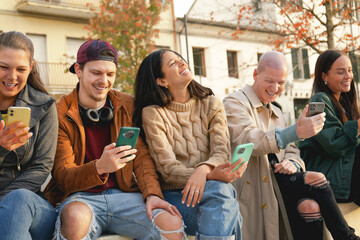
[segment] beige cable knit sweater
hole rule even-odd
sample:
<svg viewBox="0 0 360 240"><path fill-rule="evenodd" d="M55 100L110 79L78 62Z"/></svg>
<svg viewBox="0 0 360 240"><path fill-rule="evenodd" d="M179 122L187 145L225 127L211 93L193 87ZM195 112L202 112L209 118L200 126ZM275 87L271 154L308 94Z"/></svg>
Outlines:
<svg viewBox="0 0 360 240"><path fill-rule="evenodd" d="M142 110L143 126L146 134L146 138L151 155L155 162L157 169L160 173L160 183L163 190L171 190L184 188L188 179L194 172L196 167L202 164L207 164L214 167L230 160L230 143L226 117L222 104L219 99L213 96L209 96L201 100L195 97L184 103L171 102L168 106L162 108L156 105L148 106Z"/></svg>

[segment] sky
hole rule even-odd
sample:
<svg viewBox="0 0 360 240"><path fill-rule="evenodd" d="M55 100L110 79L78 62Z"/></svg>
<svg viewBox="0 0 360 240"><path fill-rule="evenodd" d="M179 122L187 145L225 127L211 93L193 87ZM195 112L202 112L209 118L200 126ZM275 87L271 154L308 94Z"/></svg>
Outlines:
<svg viewBox="0 0 360 240"><path fill-rule="evenodd" d="M192 4L194 0L174 0L174 4L175 16L178 17L183 17L186 12L188 11Z"/></svg>

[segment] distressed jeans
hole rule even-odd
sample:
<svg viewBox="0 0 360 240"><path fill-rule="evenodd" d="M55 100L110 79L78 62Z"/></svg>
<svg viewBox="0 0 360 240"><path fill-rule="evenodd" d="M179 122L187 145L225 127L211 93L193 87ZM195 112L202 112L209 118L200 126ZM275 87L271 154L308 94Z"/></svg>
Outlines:
<svg viewBox="0 0 360 240"><path fill-rule="evenodd" d="M275 175L280 188L287 212L293 235L295 240L315 240L322 239L323 235L323 226L322 221L324 221L334 240L343 240L352 239L355 230L349 227L338 206L331 188L328 182L320 186L314 186L305 183L305 174L308 172L298 172L290 175L276 173ZM304 198L315 200L319 205L322 218L307 221L302 218L297 210L298 205Z"/></svg>
<svg viewBox="0 0 360 240"><path fill-rule="evenodd" d="M142 198L142 194L138 192L124 192L119 189L108 189L100 193L80 192L75 193L66 198L64 202L57 208L58 216L55 228L55 239L65 239L61 234L60 228L61 226L60 215L63 208L68 204L72 202L80 202L84 203L89 207L93 214L89 231L87 235L84 239L97 239L102 233L110 233L117 234L140 240L158 240L162 238L159 232L147 216L145 205Z"/></svg>
<svg viewBox="0 0 360 240"><path fill-rule="evenodd" d="M51 239L54 230L54 226L56 218L56 214L55 209L51 206L49 202L33 192L25 189L17 189L7 194L0 202L0 238L8 240L47 240Z"/></svg>
<svg viewBox="0 0 360 240"><path fill-rule="evenodd" d="M185 232L190 235L195 235L196 239L205 240L225 240L234 239L241 240L241 230L242 218L240 214L239 207L236 197L236 192L234 188L231 184L218 181L209 180L206 184L203 196L199 204L196 204L194 208L190 206L186 207L186 201L183 205L181 202L182 196L181 190L175 190L163 191L163 194L166 201L177 207L183 218L183 220L186 226Z"/></svg>

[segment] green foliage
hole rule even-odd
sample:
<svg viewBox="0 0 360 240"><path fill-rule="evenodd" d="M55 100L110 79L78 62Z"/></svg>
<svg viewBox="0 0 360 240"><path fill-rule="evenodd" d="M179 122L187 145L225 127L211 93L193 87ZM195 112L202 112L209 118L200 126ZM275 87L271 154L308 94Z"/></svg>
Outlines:
<svg viewBox="0 0 360 240"><path fill-rule="evenodd" d="M119 66L115 86L121 88L122 91L132 94L137 70L143 58L149 53L154 50L155 46L154 38L158 37L159 30L153 27L160 22L160 13L165 9L166 5L162 4L162 0L101 0L100 8L92 9L95 13L94 17L90 19L89 24L85 27L91 32L90 37L94 39L98 38L111 43L119 51Z"/></svg>

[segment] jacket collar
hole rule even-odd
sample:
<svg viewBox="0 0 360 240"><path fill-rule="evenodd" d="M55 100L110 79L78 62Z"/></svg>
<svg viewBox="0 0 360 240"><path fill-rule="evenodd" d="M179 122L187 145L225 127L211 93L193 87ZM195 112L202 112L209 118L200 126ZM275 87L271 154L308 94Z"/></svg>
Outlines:
<svg viewBox="0 0 360 240"><path fill-rule="evenodd" d="M67 112L70 117L78 124L82 123L82 121L80 115L78 106L79 106L78 96L79 82L76 87L68 96L69 101L71 101L68 112ZM125 99L122 98L116 94L116 90L111 89L108 93L108 97L109 97L112 103L114 110L113 108L114 113L118 112L120 108L121 109L126 112L129 121L130 123L131 119L128 109L125 106Z"/></svg>
<svg viewBox="0 0 360 240"><path fill-rule="evenodd" d="M268 108L271 114L278 118L279 118L279 116L277 112L273 110L274 106L272 104L268 104L268 107L264 106L264 105L260 100L256 94L254 90L251 85L246 85L246 86L241 89L241 90L245 95L247 97L253 108L260 112L266 108Z"/></svg>
<svg viewBox="0 0 360 240"><path fill-rule="evenodd" d="M30 128L34 126L47 112L49 108L55 101L56 100L49 95L39 91L35 89L28 84L26 84L19 94L16 100L15 106L28 107L31 109L31 115Z"/></svg>

